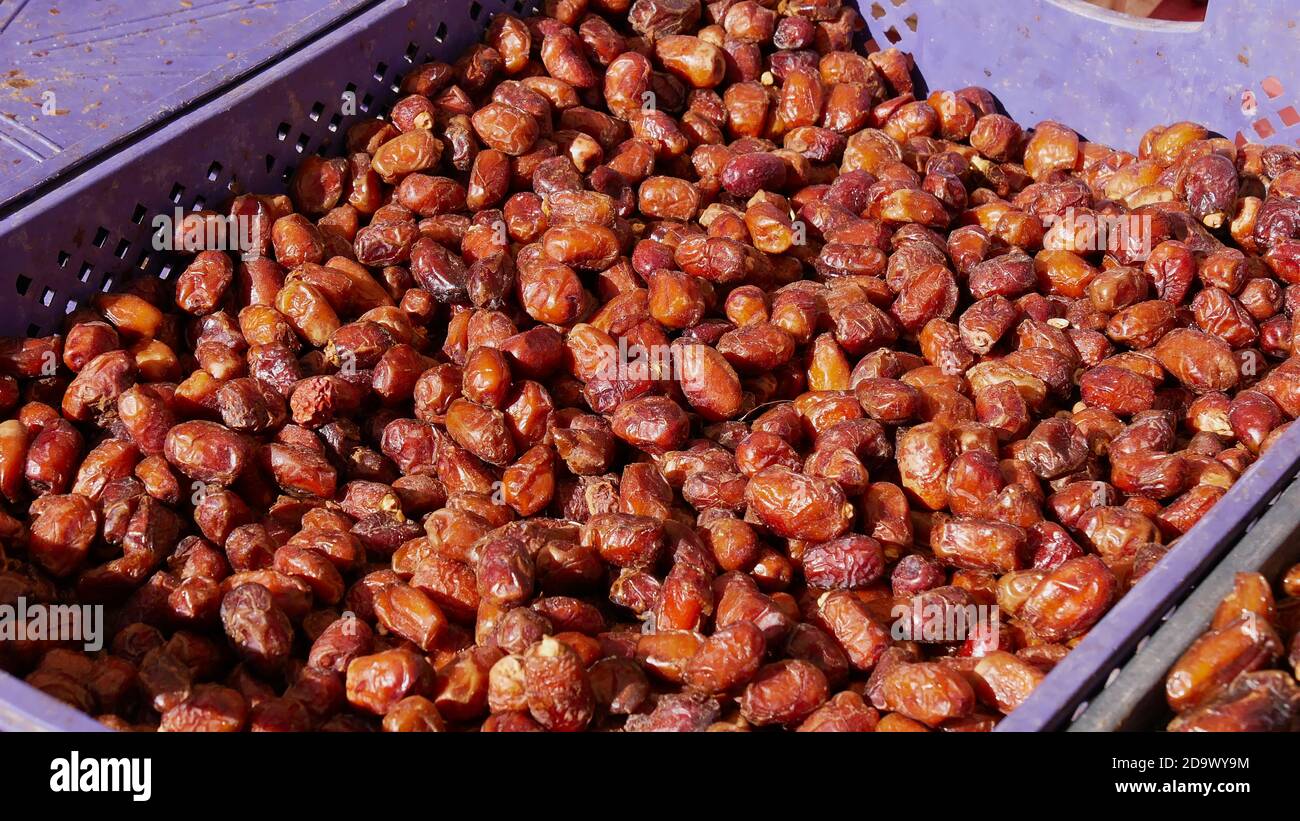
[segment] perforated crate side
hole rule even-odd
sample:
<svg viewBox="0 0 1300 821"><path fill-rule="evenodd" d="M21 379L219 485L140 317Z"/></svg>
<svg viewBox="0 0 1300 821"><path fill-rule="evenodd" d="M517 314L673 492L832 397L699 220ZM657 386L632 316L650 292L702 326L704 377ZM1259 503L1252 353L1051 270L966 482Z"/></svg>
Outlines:
<svg viewBox="0 0 1300 821"><path fill-rule="evenodd" d="M1276 588L1277 578L1300 559L1300 480L1294 480L1270 505L1268 509L1246 529L1247 535L1184 600L1162 620L1160 626L1138 644L1132 656L1108 674L1103 688L1080 706L1068 730L1075 732L1105 732L1159 730L1166 726L1173 715L1166 701L1165 684L1169 669L1197 638L1206 632L1220 603L1231 592L1237 572L1261 573Z"/></svg>
<svg viewBox="0 0 1300 821"><path fill-rule="evenodd" d="M0 221L0 335L42 335L60 330L65 315L98 292L109 291L125 277L143 273L171 279L176 257L153 249L151 225L154 218L179 206L187 211L225 204L236 192L280 193L304 153L339 153L347 128L359 119L379 115L397 98L398 79L412 67L433 58L451 61L478 39L494 12L525 10L521 0L393 0L363 14L303 50L103 162L48 195ZM344 115L345 93L354 95L356 114Z"/></svg>
<svg viewBox="0 0 1300 821"><path fill-rule="evenodd" d="M143 131L285 52L287 46L314 37L372 0L132 0L128 3L77 0L0 0L0 170L0 205L39 195L38 188L54 184L78 165Z"/></svg>
<svg viewBox="0 0 1300 821"><path fill-rule="evenodd" d="M1079 0L998 0L984 3L967 0L864 0L858 5L878 46L896 46L912 53L928 88L951 90L978 84L992 91L1014 119L1028 126L1049 118L1076 127L1088 139L1133 152L1145 130L1154 125L1191 119L1236 140L1300 146L1300 83L1295 56L1300 52L1300 4L1290 0L1209 0L1205 21L1188 23L1141 19L1099 8Z"/></svg>
<svg viewBox="0 0 1300 821"><path fill-rule="evenodd" d="M233 191L279 192L302 152L329 151L353 119L338 114L344 90L357 93L359 118L392 102L394 81L403 68L432 54L450 60L476 39L495 10L524 11L523 2L396 1L366 13L312 47L163 130L0 223L0 294L15 297L11 309L0 313L0 334L47 333L59 327L65 314L96 291L107 290L128 271L170 276L165 255L151 251L149 223L178 204L189 209L228 200ZM991 89L1014 117L1030 124L1046 117L1082 126L1086 137L1131 149L1147 125L1194 118L1233 137L1292 143L1300 139L1291 61L1300 40L1299 9L1284 0L1212 0L1205 23L1143 21L1099 10L1079 0L1012 0L975 4L959 0L875 0L860 7L877 42L912 50L928 86L941 89L981 83ZM953 43L977 43L978 47L954 48Z"/></svg>

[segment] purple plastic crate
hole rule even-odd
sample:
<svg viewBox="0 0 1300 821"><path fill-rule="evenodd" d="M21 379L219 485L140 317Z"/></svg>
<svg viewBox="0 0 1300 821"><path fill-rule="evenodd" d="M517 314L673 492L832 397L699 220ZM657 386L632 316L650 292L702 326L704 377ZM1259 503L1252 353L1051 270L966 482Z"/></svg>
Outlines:
<svg viewBox="0 0 1300 821"><path fill-rule="evenodd" d="M1260 573L1274 585L1288 568L1300 560L1300 534L1296 533L1296 509L1300 508L1300 480L1293 480L1271 504L1269 509L1249 529L1249 538L1244 538L1227 554L1150 637L1141 642L1139 651L1123 667L1107 677L1104 687L1076 710L1077 715L1068 728L1070 732L1121 732L1162 729L1174 716L1166 699L1165 683L1170 669L1189 647L1209 629L1216 610L1232 590L1238 573Z"/></svg>
<svg viewBox="0 0 1300 821"><path fill-rule="evenodd" d="M46 184L102 150L148 128L202 96L261 65L372 0L94 0L6 0L0 4L0 166L9 172L0 176L0 207Z"/></svg>
<svg viewBox="0 0 1300 821"><path fill-rule="evenodd" d="M911 54L930 89L954 89L978 84L991 90L1013 118L1027 126L1049 119L1078 126L1088 139L1133 152L1147 127L1184 120L1197 121L1234 140L1300 145L1300 78L1295 61L1300 49L1300 4L1292 0L1209 0L1204 22L1175 22L1137 18L1099 8L1079 0L998 0L992 3L963 0L863 0L858 5L877 43L883 48L894 44Z"/></svg>
<svg viewBox="0 0 1300 821"><path fill-rule="evenodd" d="M1182 120L1198 121L1240 144L1252 142L1300 145L1300 79L1294 58L1300 48L1300 5L1291 0L1210 0L1204 22L1184 23L1142 19L1104 10L1078 0L1006 0L979 4L953 0L877 0L859 5L877 44L909 50L928 89L955 89L974 84L989 88L1012 117L1027 126L1048 119L1079 126L1085 138L1134 152L1146 128ZM1182 539L1165 560L1114 607L1020 707L997 727L1002 733L1062 728L1083 701L1090 697L1228 550L1295 474L1300 461L1300 429L1293 429L1241 477L1227 495Z"/></svg>
<svg viewBox="0 0 1300 821"><path fill-rule="evenodd" d="M996 727L999 732L1058 730L1074 718L1074 714L1131 656L1138 646L1235 544L1295 475L1300 455L1300 425L1293 425L1266 455L1260 458L1173 548L1157 566L1140 580L1051 672L1025 702ZM1300 526L1300 517L1293 512L1292 519Z"/></svg>
<svg viewBox="0 0 1300 821"><path fill-rule="evenodd" d="M49 731L72 732L107 732L107 728L92 717L84 714L7 674L0 670L0 731L11 732L36 732Z"/></svg>
<svg viewBox="0 0 1300 821"><path fill-rule="evenodd" d="M193 210L227 201L236 191L281 192L301 155L341 150L344 131L356 120L374 116L396 98L396 83L405 70L436 55L450 60L478 39L493 11L523 7L512 0L435 0L389 0L365 12L208 103L172 121L37 200L0 219L0 247L7 253L0 264L0 291L9 301L0 317L0 334L42 334L56 330L73 307L135 274L171 277L169 255L153 250L150 222L158 215L170 215L176 207ZM343 115L345 105L355 106L355 114Z"/></svg>
<svg viewBox="0 0 1300 821"><path fill-rule="evenodd" d="M184 114L0 220L0 288L8 301L0 320L0 333L49 333L80 302L137 274L171 277L170 260L150 247L150 220L157 214L221 203L237 191L282 191L296 161L305 153L337 151L347 125L393 102L397 78L410 66L433 56L450 61L478 36L496 10L523 11L524 0L385 0L197 109ZM983 85L993 90L1011 114L1027 124L1046 118L1088 125L1087 137L1132 149L1146 126L1193 118L1232 137L1291 143L1298 132L1279 127L1290 119L1288 61L1296 42L1295 10L1282 0L1212 0L1205 24L1157 24L1101 12L1074 0L1009 0L977 4L937 0L889 0L860 6L877 42L914 51L921 74L932 89ZM1240 535L1296 469L1300 454L1299 426L1257 462L1166 559L1107 615L1019 710L1002 722L1001 731L1057 728ZM86 728L87 718L0 674L0 727ZM350 117L339 113L344 94L352 94L359 111ZM1271 134L1251 124L1267 114L1275 125ZM1192 78L1214 83L1215 93L1196 91Z"/></svg>

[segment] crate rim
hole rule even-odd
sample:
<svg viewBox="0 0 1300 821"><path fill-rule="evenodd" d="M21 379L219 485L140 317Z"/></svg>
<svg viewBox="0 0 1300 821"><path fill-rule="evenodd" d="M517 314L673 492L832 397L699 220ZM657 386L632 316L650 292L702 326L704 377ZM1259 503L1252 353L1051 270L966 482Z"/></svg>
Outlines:
<svg viewBox="0 0 1300 821"><path fill-rule="evenodd" d="M18 178L31 183L27 189L11 190L0 187L0 217L16 212L24 206L51 194L77 177L91 172L102 161L110 158L131 145L256 75L274 68L282 57L318 40L321 36L367 9L388 0L351 0L355 5L345 5L350 0L339 0L336 7L322 7L311 12L297 23L288 27L251 54L238 54L228 65L192 79L172 92L161 96L152 102L151 109L141 121L115 129L116 135L99 146L86 146L80 141L66 146L57 154L40 164L19 173ZM214 80L210 86L202 85L210 79ZM278 40L280 48L270 47Z"/></svg>
<svg viewBox="0 0 1300 821"><path fill-rule="evenodd" d="M1270 508L1250 529L1250 538L1239 541L1177 608L1144 642L1142 646L1087 703L1086 707L1066 730L1070 732L1132 732L1164 729L1153 725L1156 719L1173 715L1164 700L1164 686L1168 670L1186 650L1209 626L1217 606L1231 590L1236 575L1241 572L1256 572L1275 577L1291 562L1300 561L1300 478L1296 478L1276 498ZM1277 578L1269 578L1270 586L1276 589Z"/></svg>

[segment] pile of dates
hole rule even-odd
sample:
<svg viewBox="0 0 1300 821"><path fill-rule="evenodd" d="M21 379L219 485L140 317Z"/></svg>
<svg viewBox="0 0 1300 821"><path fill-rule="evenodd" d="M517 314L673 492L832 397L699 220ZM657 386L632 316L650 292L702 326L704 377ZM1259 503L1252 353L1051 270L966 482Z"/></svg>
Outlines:
<svg viewBox="0 0 1300 821"><path fill-rule="evenodd" d="M1176 716L1167 728L1173 732L1300 732L1300 583L1300 564L1287 569L1281 583L1282 599L1276 600L1268 580L1259 573L1237 573L1233 588L1214 613L1209 629L1189 647L1167 674L1166 698Z"/></svg>
<svg viewBox="0 0 1300 821"><path fill-rule="evenodd" d="M991 730L1300 415L1300 368L1293 317L1300 304L1300 156L1293 148L1234 144L1186 121L1146 132L1136 155L1095 144L1055 121L1024 130L980 87L919 97L907 54L854 50L863 21L839 0L547 0L543 17L498 16L459 61L415 66L390 114L347 129L345 157L304 157L284 195L237 195L224 212L195 212L177 232L240 216L256 227L241 253L204 247L169 281L139 280L71 314L61 335L1 343L0 491L6 499L0 601L103 603L110 627L102 650L17 642L1 649L8 670L115 728L178 730ZM993 614L985 629L961 632L959 616Z"/></svg>

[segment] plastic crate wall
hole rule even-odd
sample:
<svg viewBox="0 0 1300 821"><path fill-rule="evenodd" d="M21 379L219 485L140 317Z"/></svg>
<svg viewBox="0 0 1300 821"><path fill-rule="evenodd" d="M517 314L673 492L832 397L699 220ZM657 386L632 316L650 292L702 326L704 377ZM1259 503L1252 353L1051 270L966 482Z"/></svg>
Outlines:
<svg viewBox="0 0 1300 821"><path fill-rule="evenodd" d="M67 182L43 198L0 219L0 334L38 336L60 331L65 315L98 292L110 290L126 277L141 274L172 278L175 256L154 250L151 226L154 216L223 205L237 192L281 193L302 154L339 152L347 128L357 120L377 116L396 99L399 78L413 66L434 58L451 61L480 37L492 15L498 11L523 12L524 0L387 0L275 66ZM345 93L356 112L345 116Z"/></svg>
<svg viewBox="0 0 1300 821"><path fill-rule="evenodd" d="M1015 119L1028 127L1046 118L1077 127L1085 138L1133 152L1147 127L1184 120L1199 122L1240 144L1246 141L1300 145L1300 76L1295 59L1300 50L1300 4L1292 0L1209 0L1204 22L1177 22L1144 19L1098 8L1081 0L861 0L859 7L879 47L895 46L912 53L928 88L953 90L970 85L986 86Z"/></svg>
<svg viewBox="0 0 1300 821"><path fill-rule="evenodd" d="M1261 573L1276 590L1282 574L1300 559L1300 530L1296 526L1296 510L1300 509L1300 479L1296 479L1270 505L1269 509L1247 529L1250 538L1244 538L1162 623L1157 631L1140 641L1136 654L1121 668L1115 669L1107 678L1104 687L1087 702L1081 703L1069 728L1070 732L1118 732L1162 730L1173 716L1166 699L1165 682L1170 669L1186 650L1210 628L1211 621L1221 603L1232 591L1237 573Z"/></svg>
<svg viewBox="0 0 1300 821"><path fill-rule="evenodd" d="M68 175L75 168L155 125L213 91L283 55L291 44L315 37L373 0L132 0L128 3L99 0L0 0L0 168L0 206L40 196L46 185Z"/></svg>
<svg viewBox="0 0 1300 821"><path fill-rule="evenodd" d="M1078 128L1085 138L1134 152L1149 127L1184 120L1196 121L1242 145L1251 142L1300 146L1300 77L1294 56L1300 52L1300 5L1291 0L1209 0L1205 21L1186 23L1141 19L1101 9L1078 0L1003 0L973 3L960 0L864 0L859 6L876 45L912 52L924 89L957 89L971 84L987 87L1011 116L1028 127L1049 118ZM1300 451L1300 430L1291 430L1268 455L1260 459L1151 574L1116 604L1023 705L999 725L999 732L1061 728L1137 649L1256 520L1295 472Z"/></svg>

